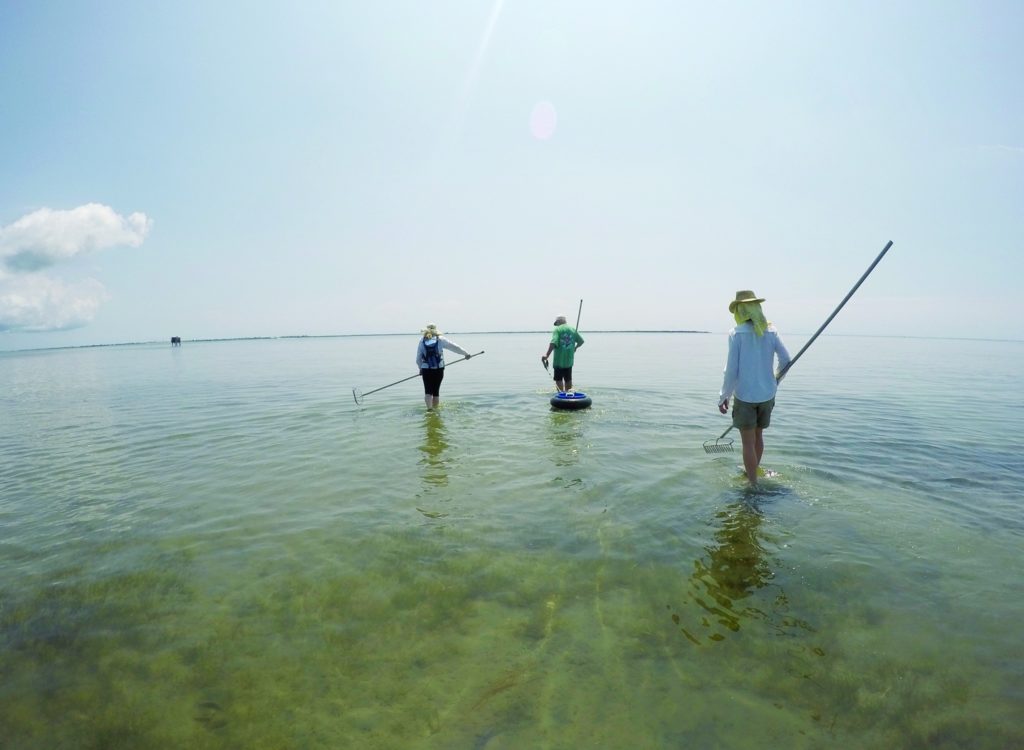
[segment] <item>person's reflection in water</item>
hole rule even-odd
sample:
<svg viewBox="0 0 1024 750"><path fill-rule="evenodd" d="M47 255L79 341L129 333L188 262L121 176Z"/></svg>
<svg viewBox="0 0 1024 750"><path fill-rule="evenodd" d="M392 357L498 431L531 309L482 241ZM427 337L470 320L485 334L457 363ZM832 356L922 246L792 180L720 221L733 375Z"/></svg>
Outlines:
<svg viewBox="0 0 1024 750"><path fill-rule="evenodd" d="M692 581L697 592L694 596L695 601L720 624L733 631L739 630L741 617L747 614L757 614L747 608L737 609L736 603L748 597L753 591L764 587L773 575L766 558L759 534L763 518L760 508L754 502L742 502L729 506L715 515L720 527L713 536L717 544L705 548L708 553L708 563L701 559L695 560Z"/></svg>
<svg viewBox="0 0 1024 750"><path fill-rule="evenodd" d="M448 485L447 461L444 455L449 446L447 440L446 432L441 415L437 411L431 410L424 413L424 424L425 434L423 443L420 447L422 454L419 464L424 467L424 481L428 489Z"/></svg>
<svg viewBox="0 0 1024 750"><path fill-rule="evenodd" d="M708 556L694 561L690 598L703 611L699 629L680 628L684 635L699 646L705 638L712 641L722 641L728 632L738 632L745 620L763 621L780 634L792 633L794 627L805 630L814 630L807 623L788 615L788 601L780 586L778 594L768 601L762 596L748 603L743 602L773 582L775 575L765 544L775 544L763 529L764 517L757 494L748 492L743 499L728 506L716 514L717 529L713 535L715 544L705 547ZM681 626L679 614L672 614L672 620Z"/></svg>
<svg viewBox="0 0 1024 750"><path fill-rule="evenodd" d="M580 442L583 434L584 416L578 412L554 410L550 412L549 435L552 444L551 459L559 471L559 475L554 478L566 488L582 485L583 481L576 471L563 471L578 466L580 455Z"/></svg>
<svg viewBox="0 0 1024 750"><path fill-rule="evenodd" d="M575 465L579 459L579 440L582 434L582 423L581 415L570 411L564 411L552 410L550 417L550 430L549 434L554 450L552 454L552 459L556 465L561 466Z"/></svg>

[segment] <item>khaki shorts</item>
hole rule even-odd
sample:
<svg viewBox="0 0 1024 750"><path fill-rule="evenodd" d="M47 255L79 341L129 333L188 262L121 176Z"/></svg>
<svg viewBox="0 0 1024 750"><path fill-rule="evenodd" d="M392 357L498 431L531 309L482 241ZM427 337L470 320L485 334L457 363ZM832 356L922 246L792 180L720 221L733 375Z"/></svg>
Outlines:
<svg viewBox="0 0 1024 750"><path fill-rule="evenodd" d="M733 426L740 430L757 428L764 429L769 427L771 414L775 403L774 399L765 402L755 403L748 403L734 397L732 411Z"/></svg>

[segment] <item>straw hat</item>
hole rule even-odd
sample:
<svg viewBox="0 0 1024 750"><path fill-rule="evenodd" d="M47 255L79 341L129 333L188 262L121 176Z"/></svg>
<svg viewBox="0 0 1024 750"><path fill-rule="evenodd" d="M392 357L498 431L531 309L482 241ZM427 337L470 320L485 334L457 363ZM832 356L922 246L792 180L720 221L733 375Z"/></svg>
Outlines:
<svg viewBox="0 0 1024 750"><path fill-rule="evenodd" d="M428 324L425 329L421 330L424 337L429 338L435 337L440 335L440 334L435 324Z"/></svg>
<svg viewBox="0 0 1024 750"><path fill-rule="evenodd" d="M729 303L729 311L734 314L736 306L741 303L761 303L766 300L763 298L758 298L752 290L743 290L741 291L737 291L735 300Z"/></svg>

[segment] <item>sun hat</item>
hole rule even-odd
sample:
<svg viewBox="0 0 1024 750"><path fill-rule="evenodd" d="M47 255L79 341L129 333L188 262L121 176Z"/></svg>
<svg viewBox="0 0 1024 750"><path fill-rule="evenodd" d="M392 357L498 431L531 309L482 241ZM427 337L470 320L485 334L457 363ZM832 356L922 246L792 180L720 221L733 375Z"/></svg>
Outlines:
<svg viewBox="0 0 1024 750"><path fill-rule="evenodd" d="M566 324L566 319L564 315L557 316L554 322L553 325L559 325Z"/></svg>
<svg viewBox="0 0 1024 750"><path fill-rule="evenodd" d="M729 310L731 313L735 313L736 306L741 303L761 303L766 300L763 298L758 298L754 292L750 290L742 290L736 292L736 296L735 300L729 303Z"/></svg>
<svg viewBox="0 0 1024 750"><path fill-rule="evenodd" d="M422 334L427 338L435 337L441 335L437 329L436 325L431 323L426 326L422 331Z"/></svg>

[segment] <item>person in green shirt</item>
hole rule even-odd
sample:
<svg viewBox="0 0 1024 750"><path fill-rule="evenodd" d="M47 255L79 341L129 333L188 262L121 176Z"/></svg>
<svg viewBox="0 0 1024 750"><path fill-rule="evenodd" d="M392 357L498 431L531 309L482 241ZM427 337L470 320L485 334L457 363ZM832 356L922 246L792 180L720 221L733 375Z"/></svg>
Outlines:
<svg viewBox="0 0 1024 750"><path fill-rule="evenodd" d="M572 390L572 372L575 351L584 344L584 339L572 326L568 325L565 316L558 316L554 322L554 328L547 351L541 358L543 364L547 368L549 356L554 352L553 364L554 370L554 381L559 391L565 392Z"/></svg>

